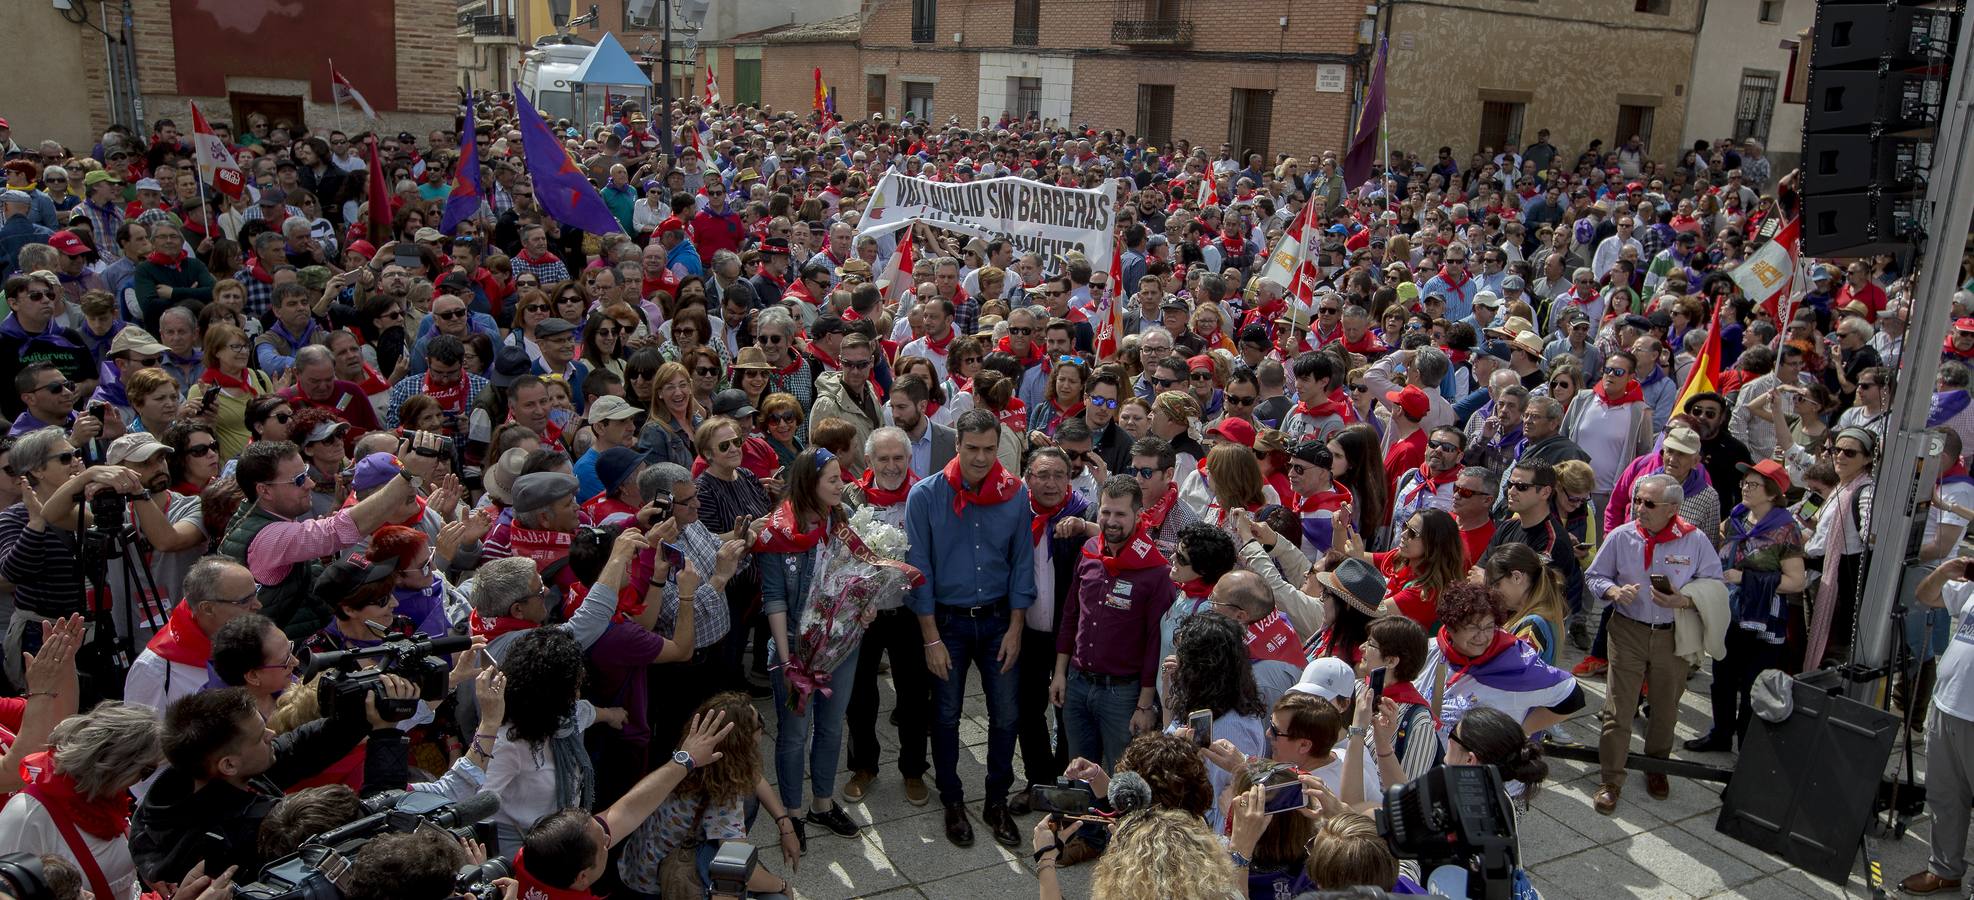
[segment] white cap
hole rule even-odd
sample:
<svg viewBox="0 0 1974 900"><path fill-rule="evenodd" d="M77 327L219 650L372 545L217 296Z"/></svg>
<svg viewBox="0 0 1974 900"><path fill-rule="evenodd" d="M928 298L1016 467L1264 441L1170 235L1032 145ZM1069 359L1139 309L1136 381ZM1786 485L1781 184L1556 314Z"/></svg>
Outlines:
<svg viewBox="0 0 1974 900"><path fill-rule="evenodd" d="M1349 699L1354 696L1356 677L1350 665L1342 660L1334 657L1324 657L1308 664L1303 671L1297 683L1288 690L1331 700Z"/></svg>

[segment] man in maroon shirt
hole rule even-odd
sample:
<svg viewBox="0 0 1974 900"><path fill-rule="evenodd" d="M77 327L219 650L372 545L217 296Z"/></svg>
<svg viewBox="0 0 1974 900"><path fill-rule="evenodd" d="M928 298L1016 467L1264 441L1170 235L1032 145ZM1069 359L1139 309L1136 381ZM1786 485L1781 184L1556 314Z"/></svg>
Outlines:
<svg viewBox="0 0 1974 900"><path fill-rule="evenodd" d="M1105 483L1099 497L1097 519L1101 534L1088 540L1076 569L1072 603L1066 605L1056 637L1055 673L1050 688L1051 702L1064 709L1064 727L1071 755L1099 762L1109 770L1133 735L1157 727L1153 701L1160 637L1159 622L1175 596L1167 562L1154 541L1138 526L1142 497L1138 484L1130 476L1115 476Z"/></svg>
<svg viewBox="0 0 1974 900"><path fill-rule="evenodd" d="M340 421L348 423L351 427L346 439L352 443L364 434L381 428L375 408L356 383L337 378L333 355L324 345L314 344L297 349L294 359L295 384L281 392L281 396L297 407L307 406L321 408Z"/></svg>

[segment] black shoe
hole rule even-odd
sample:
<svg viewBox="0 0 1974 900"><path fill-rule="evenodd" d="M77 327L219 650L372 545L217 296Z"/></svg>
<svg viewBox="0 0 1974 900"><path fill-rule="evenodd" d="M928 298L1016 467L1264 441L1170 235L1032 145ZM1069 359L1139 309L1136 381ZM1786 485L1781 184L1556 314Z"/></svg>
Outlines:
<svg viewBox="0 0 1974 900"><path fill-rule="evenodd" d="M1683 745L1684 749L1691 752L1724 752L1732 749L1732 737L1717 731L1711 731L1700 738L1685 741Z"/></svg>
<svg viewBox="0 0 1974 900"><path fill-rule="evenodd" d="M1021 845L1021 835L1018 826L1005 804L984 808L983 813L983 822L989 829L994 839L1003 846L1012 848Z"/></svg>
<svg viewBox="0 0 1974 900"><path fill-rule="evenodd" d="M945 826L946 836L955 846L963 848L971 847L974 842L974 833L964 805L959 804L945 806Z"/></svg>
<svg viewBox="0 0 1974 900"><path fill-rule="evenodd" d="M1006 805L1007 811L1016 816L1023 816L1029 814L1032 810L1030 791L1023 790L1015 793L1008 798Z"/></svg>
<svg viewBox="0 0 1974 900"><path fill-rule="evenodd" d="M859 826L850 818L842 807L833 805L829 810L819 812L812 810L805 816L805 821L822 827L843 838L854 838L859 832Z"/></svg>
<svg viewBox="0 0 1974 900"><path fill-rule="evenodd" d="M795 818L791 815L789 819L791 825L798 839L798 845L804 855L806 855L808 850L808 845L806 831L806 825L804 820Z"/></svg>

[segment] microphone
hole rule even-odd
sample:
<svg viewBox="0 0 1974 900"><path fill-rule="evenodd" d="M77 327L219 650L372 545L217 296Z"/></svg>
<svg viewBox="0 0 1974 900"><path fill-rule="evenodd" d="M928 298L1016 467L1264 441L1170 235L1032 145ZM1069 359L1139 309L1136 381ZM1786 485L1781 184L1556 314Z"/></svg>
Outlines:
<svg viewBox="0 0 1974 900"><path fill-rule="evenodd" d="M1108 798L1114 811L1120 815L1145 808L1151 805L1153 798L1152 790L1148 782L1140 775L1134 772L1121 772L1111 778L1108 791Z"/></svg>

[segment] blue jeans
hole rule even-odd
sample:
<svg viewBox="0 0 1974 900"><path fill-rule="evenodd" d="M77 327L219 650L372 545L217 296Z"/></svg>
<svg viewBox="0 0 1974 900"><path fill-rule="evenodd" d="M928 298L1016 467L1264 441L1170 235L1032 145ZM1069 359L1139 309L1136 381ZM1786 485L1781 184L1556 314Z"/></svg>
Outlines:
<svg viewBox="0 0 1974 900"><path fill-rule="evenodd" d="M778 727L775 745L777 786L783 805L794 815L803 809L803 784L806 764L813 796L817 798L833 798L840 754L844 739L845 716L853 691L860 647L841 660L831 674L828 697L819 690L809 695L804 713L797 714L789 706L791 690L784 673L778 669L771 671L770 678L774 691ZM782 661L776 656L771 663L778 666Z"/></svg>
<svg viewBox="0 0 1974 900"><path fill-rule="evenodd" d="M989 735L985 804L991 807L1004 804L1013 780L1012 760L1016 742L1018 668L1011 664L1005 672L995 658L1011 624L1008 611L976 618L945 614L942 609L934 611L940 637L951 659L947 679L933 681L937 707L931 739L940 803L950 806L964 803L964 794L957 770L959 751L959 729L969 665L979 668L989 717Z"/></svg>
<svg viewBox="0 0 1974 900"><path fill-rule="evenodd" d="M1070 755L1098 762L1107 770L1111 769L1131 739L1130 720L1136 708L1141 684L1134 678L1122 683L1102 684L1072 666L1066 676L1064 724Z"/></svg>

